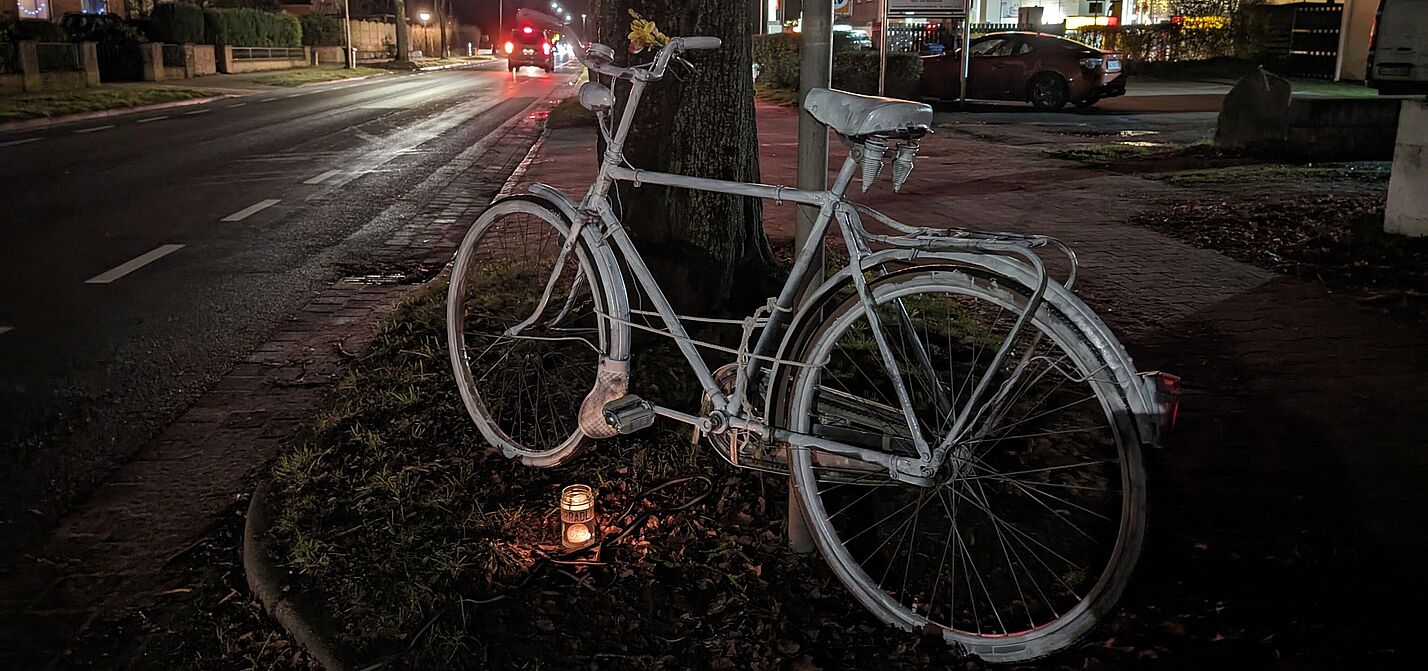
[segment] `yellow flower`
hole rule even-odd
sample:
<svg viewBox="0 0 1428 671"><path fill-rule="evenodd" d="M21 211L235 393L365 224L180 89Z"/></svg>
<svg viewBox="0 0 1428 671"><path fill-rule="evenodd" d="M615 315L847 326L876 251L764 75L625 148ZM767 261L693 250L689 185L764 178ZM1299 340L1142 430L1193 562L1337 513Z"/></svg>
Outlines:
<svg viewBox="0 0 1428 671"><path fill-rule="evenodd" d="M647 47L657 48L665 46L669 41L669 37L660 32L655 22L645 19L633 9L629 9L629 14L633 17L630 26L630 31L628 35L630 53L638 53Z"/></svg>

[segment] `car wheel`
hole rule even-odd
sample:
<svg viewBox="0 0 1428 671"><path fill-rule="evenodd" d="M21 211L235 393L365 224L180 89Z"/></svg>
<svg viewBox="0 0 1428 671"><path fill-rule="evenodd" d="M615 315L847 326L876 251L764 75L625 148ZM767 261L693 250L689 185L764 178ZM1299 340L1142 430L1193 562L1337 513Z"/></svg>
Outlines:
<svg viewBox="0 0 1428 671"><path fill-rule="evenodd" d="M1073 104L1077 107L1083 109L1089 108L1097 104L1101 98L1098 96L1091 96L1091 97L1084 99L1073 101Z"/></svg>
<svg viewBox="0 0 1428 671"><path fill-rule="evenodd" d="M1069 88L1064 78L1056 73L1047 72L1036 75L1028 85L1028 99L1036 109L1050 111L1059 110L1066 105L1070 97Z"/></svg>

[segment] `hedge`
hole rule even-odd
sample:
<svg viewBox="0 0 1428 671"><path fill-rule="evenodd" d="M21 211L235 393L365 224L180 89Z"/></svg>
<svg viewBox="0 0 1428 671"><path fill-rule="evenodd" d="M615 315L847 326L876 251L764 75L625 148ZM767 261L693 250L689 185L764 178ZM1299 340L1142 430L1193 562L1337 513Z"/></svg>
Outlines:
<svg viewBox="0 0 1428 671"><path fill-rule="evenodd" d="M344 46L344 39L341 27L338 21L329 15L321 14L309 14L300 18L302 43L307 46Z"/></svg>
<svg viewBox="0 0 1428 671"><path fill-rule="evenodd" d="M35 40L42 42L64 42L69 41L69 37L59 24L46 21L27 20L17 21L0 18L0 42Z"/></svg>
<svg viewBox="0 0 1428 671"><path fill-rule="evenodd" d="M302 45L302 27L297 17L283 12L272 12L248 8L209 8L204 11L207 41L220 46L253 47L294 47Z"/></svg>
<svg viewBox="0 0 1428 671"><path fill-rule="evenodd" d="M796 90L799 82L799 37L791 32L755 36L753 42L753 61L759 65L758 83L769 87ZM879 55L877 51L840 48L840 40L834 41L832 85L836 88L864 94L877 94ZM910 53L892 52L887 54L886 95L894 97L909 97L916 94L922 71L922 61L918 55Z"/></svg>
<svg viewBox="0 0 1428 671"><path fill-rule="evenodd" d="M187 2L165 2L156 6L151 13L148 30L150 39L157 42L180 44L187 43L203 43L205 36L205 16L203 8Z"/></svg>

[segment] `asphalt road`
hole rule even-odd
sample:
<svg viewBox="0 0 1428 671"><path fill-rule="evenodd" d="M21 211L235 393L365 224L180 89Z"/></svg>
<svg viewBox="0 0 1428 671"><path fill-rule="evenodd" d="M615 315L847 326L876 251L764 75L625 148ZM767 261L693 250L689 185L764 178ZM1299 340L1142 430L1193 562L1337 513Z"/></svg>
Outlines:
<svg viewBox="0 0 1428 671"><path fill-rule="evenodd" d="M360 270L365 249L383 240L438 187L435 171L535 100L569 84L571 75L525 69L513 76L500 67L405 74L233 97L201 104L0 135L0 447L0 536L17 514L51 517L115 463L127 458L147 436L272 333L317 288Z"/></svg>

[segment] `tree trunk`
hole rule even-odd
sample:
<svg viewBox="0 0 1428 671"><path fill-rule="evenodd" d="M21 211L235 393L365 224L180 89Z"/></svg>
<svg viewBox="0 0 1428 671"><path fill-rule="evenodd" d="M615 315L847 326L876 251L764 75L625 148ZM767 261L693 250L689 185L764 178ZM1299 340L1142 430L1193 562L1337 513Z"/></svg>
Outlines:
<svg viewBox="0 0 1428 671"><path fill-rule="evenodd" d="M410 58L409 38L405 0L394 0L395 7L394 11L396 23L395 27L396 49L396 62L407 62Z"/></svg>
<svg viewBox="0 0 1428 671"><path fill-rule="evenodd" d="M622 65L649 61L657 49L629 54L630 8L653 22L669 36L715 36L724 40L720 50L691 52L684 56L698 68L694 73L674 62L663 80L648 87L623 153L637 168L728 180L759 181L758 144L754 113L751 65L751 30L747 0L598 0L593 10L596 33L594 40L612 47ZM621 184L618 192L623 221L637 241L642 254L678 310L696 313L746 314L777 287L770 248L762 227L759 199L649 185ZM625 99L623 84L619 92L622 105Z"/></svg>

